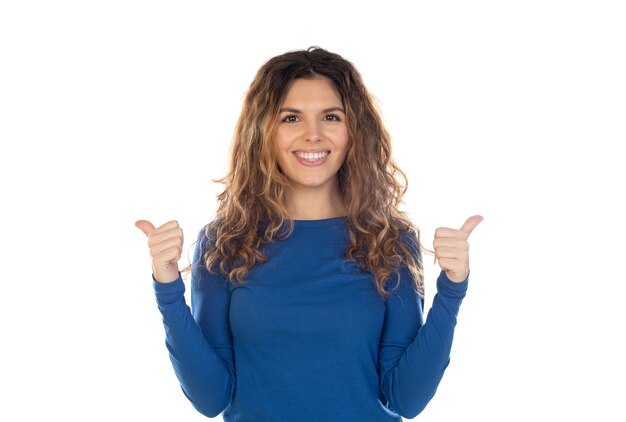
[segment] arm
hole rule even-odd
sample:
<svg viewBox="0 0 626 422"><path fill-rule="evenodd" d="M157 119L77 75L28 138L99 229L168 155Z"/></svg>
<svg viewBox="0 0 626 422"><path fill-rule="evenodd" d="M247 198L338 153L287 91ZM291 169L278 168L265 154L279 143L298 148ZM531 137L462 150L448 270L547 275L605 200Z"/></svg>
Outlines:
<svg viewBox="0 0 626 422"><path fill-rule="evenodd" d="M233 396L235 385L235 377L234 362L228 316L230 297L229 287L220 275L209 273L204 266L203 251L206 250L207 240L201 229L195 249L191 277L193 316L184 299L185 287L181 277L169 284L160 283L153 279L156 298L166 332L166 344L174 370L184 393L199 412L210 417L216 416L226 408Z"/></svg>
<svg viewBox="0 0 626 422"><path fill-rule="evenodd" d="M452 282L442 270L437 280L437 292L425 323L423 323L423 300L415 291L412 285L413 281L408 270L404 269L399 272L400 284L396 291L390 295L386 302L386 313L379 351L379 369L382 391L390 407L404 417L413 418L421 412L434 395L450 360L450 354L457 314L468 285L468 278L459 283ZM395 286L395 281L390 284Z"/></svg>

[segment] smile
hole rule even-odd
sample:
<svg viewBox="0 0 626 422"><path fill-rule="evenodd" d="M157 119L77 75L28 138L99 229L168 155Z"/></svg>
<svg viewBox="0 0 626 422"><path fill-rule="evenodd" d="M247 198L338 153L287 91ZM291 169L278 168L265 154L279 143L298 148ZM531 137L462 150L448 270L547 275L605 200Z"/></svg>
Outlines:
<svg viewBox="0 0 626 422"><path fill-rule="evenodd" d="M308 161L317 161L326 157L330 152L329 151L326 151L322 152L311 153L299 152L295 152L294 154L298 157L304 159Z"/></svg>
<svg viewBox="0 0 626 422"><path fill-rule="evenodd" d="M294 155L300 164L311 167L312 166L317 166L321 165L325 162L327 158L331 151L323 151L311 153L309 152L303 152L299 151L294 153Z"/></svg>

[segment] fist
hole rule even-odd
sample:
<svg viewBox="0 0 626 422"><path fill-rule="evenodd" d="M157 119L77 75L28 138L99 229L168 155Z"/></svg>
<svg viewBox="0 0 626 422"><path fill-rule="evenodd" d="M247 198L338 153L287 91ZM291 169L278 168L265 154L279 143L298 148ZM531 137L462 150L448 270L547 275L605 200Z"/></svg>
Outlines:
<svg viewBox="0 0 626 422"><path fill-rule="evenodd" d="M440 266L450 280L454 282L461 282L465 280L469 273L469 244L467 239L473 230L483 219L481 215L476 215L467 219L459 230L445 227L438 227L435 232L435 236L433 244L436 258L439 262Z"/></svg>
<svg viewBox="0 0 626 422"><path fill-rule="evenodd" d="M182 230L178 225L176 220L170 221L155 229L154 225L150 222L145 220L139 220L134 223L148 238L148 245L152 259L152 269L155 280L162 283L169 283L175 281L179 276L178 261L181 257L184 239Z"/></svg>

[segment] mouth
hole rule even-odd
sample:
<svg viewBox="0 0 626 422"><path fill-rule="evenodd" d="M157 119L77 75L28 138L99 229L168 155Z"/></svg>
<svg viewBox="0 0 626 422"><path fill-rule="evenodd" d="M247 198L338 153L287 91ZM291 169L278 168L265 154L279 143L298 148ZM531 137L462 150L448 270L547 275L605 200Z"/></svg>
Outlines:
<svg viewBox="0 0 626 422"><path fill-rule="evenodd" d="M293 153L300 163L307 165L318 165L324 162L330 153L330 151L326 150L311 152L297 151L293 152Z"/></svg>
<svg viewBox="0 0 626 422"><path fill-rule="evenodd" d="M330 154L330 151L325 151L309 152L297 151L293 153L296 157L309 161L318 161L325 158L326 156Z"/></svg>

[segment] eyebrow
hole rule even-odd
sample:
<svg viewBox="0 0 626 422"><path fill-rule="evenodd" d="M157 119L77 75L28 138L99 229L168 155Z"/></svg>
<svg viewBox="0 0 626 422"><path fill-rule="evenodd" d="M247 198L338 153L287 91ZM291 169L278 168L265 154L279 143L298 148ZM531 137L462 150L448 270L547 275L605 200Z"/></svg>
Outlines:
<svg viewBox="0 0 626 422"><path fill-rule="evenodd" d="M297 113L301 113L301 110L295 108L289 107L284 107L279 110L280 113L285 112ZM341 107L332 107L322 111L322 113L326 113L338 111L343 113L344 114L345 114L345 110Z"/></svg>

